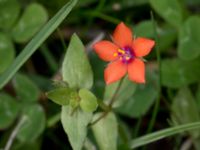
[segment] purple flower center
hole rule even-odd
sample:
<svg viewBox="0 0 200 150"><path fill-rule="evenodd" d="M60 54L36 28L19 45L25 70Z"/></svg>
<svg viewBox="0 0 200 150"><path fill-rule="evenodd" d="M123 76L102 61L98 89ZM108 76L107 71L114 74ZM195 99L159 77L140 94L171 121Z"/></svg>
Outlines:
<svg viewBox="0 0 200 150"><path fill-rule="evenodd" d="M118 49L118 52L113 55L118 56L121 61L126 64L130 63L135 57L134 53L131 47L127 46L121 49Z"/></svg>

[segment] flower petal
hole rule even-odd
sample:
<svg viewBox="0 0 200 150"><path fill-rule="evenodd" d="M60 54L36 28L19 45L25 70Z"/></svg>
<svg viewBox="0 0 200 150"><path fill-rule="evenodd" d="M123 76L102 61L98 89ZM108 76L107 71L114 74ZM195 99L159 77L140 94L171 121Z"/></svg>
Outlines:
<svg viewBox="0 0 200 150"><path fill-rule="evenodd" d="M132 32L130 28L126 26L122 21L116 28L113 34L113 38L114 42L122 48L126 47L127 46L131 46L132 40L133 39L132 36Z"/></svg>
<svg viewBox="0 0 200 150"><path fill-rule="evenodd" d="M93 47L98 56L105 61L112 61L116 59L116 57L114 55L115 52L117 52L118 47L114 44L112 42L106 41L99 41L101 42L97 42L96 45L95 43Z"/></svg>
<svg viewBox="0 0 200 150"><path fill-rule="evenodd" d="M145 83L145 66L143 61L139 59L135 58L129 65L128 63L128 73L129 79L137 83Z"/></svg>
<svg viewBox="0 0 200 150"><path fill-rule="evenodd" d="M113 62L108 65L104 72L104 77L106 84L109 84L119 80L126 74L127 70L127 65L121 62L121 60L117 60Z"/></svg>
<svg viewBox="0 0 200 150"><path fill-rule="evenodd" d="M139 57L145 56L150 53L151 50L155 44L156 43L152 40L144 38L138 37L140 38L136 38L133 42L133 43L132 47L136 56Z"/></svg>

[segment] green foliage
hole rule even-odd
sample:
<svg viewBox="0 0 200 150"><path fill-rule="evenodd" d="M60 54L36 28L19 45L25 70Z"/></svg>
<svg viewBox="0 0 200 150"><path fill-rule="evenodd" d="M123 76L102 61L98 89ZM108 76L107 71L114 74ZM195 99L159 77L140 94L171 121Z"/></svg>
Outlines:
<svg viewBox="0 0 200 150"><path fill-rule="evenodd" d="M25 102L28 101L32 102L37 101L40 95L40 92L38 88L35 84L35 83L30 80L26 75L18 73L15 77L14 80L14 85L16 92L17 95L19 99Z"/></svg>
<svg viewBox="0 0 200 150"><path fill-rule="evenodd" d="M188 88L184 87L186 88L181 88L173 101L172 106L172 116L173 122L174 120L176 124L182 124L195 122L199 121L200 118L197 105L196 106L195 100L191 92ZM195 138L199 137L200 133L200 132L199 132L195 130L190 132L193 137Z"/></svg>
<svg viewBox="0 0 200 150"><path fill-rule="evenodd" d="M41 134L44 131L45 127L45 116L43 108L39 105L38 104L35 104L31 105L25 105L22 112L24 114L22 115L25 119L25 121L21 127L18 132L17 137L21 142L30 142L36 140Z"/></svg>
<svg viewBox="0 0 200 150"><path fill-rule="evenodd" d="M162 66L161 70L162 78L162 84L167 87L172 88L178 88L195 82L199 81L200 71L199 69L200 65L200 60L198 57L197 59L190 61L185 61L178 59L167 59L162 61Z"/></svg>
<svg viewBox="0 0 200 150"><path fill-rule="evenodd" d="M3 129L9 127L15 120L18 114L20 109L19 105L16 100L7 94L4 93L0 93L0 119L1 117L0 122L0 129Z"/></svg>
<svg viewBox="0 0 200 150"><path fill-rule="evenodd" d="M116 117L114 113L110 112L103 118L91 127L93 132L100 149L101 150L117 150L117 144L118 130L117 121ZM94 119L95 119L99 118L102 114L103 113L98 113L94 115Z"/></svg>
<svg viewBox="0 0 200 150"><path fill-rule="evenodd" d="M93 74L88 59L86 55L85 49L81 41L77 35L75 33L71 38L67 52L64 59L62 68L63 80L67 82L71 88L85 88L89 89L92 87L93 83Z"/></svg>
<svg viewBox="0 0 200 150"><path fill-rule="evenodd" d="M79 95L81 99L80 102L80 107L81 107L83 111L90 112L91 112L95 111L98 105L96 96L88 90L86 89L82 89L80 90L79 91Z"/></svg>
<svg viewBox="0 0 200 150"><path fill-rule="evenodd" d="M145 85L138 85L134 93L131 97L128 98L130 99L118 108L115 110L120 113L127 116L132 117L138 118L146 114L148 110L149 110L153 103L156 99L158 95L157 75L153 72L148 71L147 74L146 79L147 77L147 81Z"/></svg>
<svg viewBox="0 0 200 150"><path fill-rule="evenodd" d="M200 128L200 122L192 122L194 123L190 123L182 125L181 125L174 127L169 128L149 134L146 135L135 139L130 142L130 147L133 149L138 147L141 146L148 144L152 142L154 142L164 138L170 136L180 133L184 132L185 131L189 131L193 129L197 129Z"/></svg>
<svg viewBox="0 0 200 150"><path fill-rule="evenodd" d="M50 20L46 24L33 38L22 51L19 55L15 60L11 66L10 65L6 72L3 73L0 77L0 88L2 88L14 75L19 69L26 61L41 45L48 37L59 25L67 16L70 12L77 2L77 0L71 0L60 9L54 17Z"/></svg>
<svg viewBox="0 0 200 150"><path fill-rule="evenodd" d="M12 33L13 37L16 42L25 42L29 40L42 26L47 21L48 17L48 15L46 11L41 5L36 3L33 3L27 7L22 16L16 25L13 29Z"/></svg>
<svg viewBox="0 0 200 150"><path fill-rule="evenodd" d="M182 10L183 12L181 5L178 0L150 0L150 3L157 13L162 17L168 22L177 28L179 28L182 24L183 18L183 14Z"/></svg>
<svg viewBox="0 0 200 150"><path fill-rule="evenodd" d="M61 87L50 91L47 93L47 97L53 101L54 102L60 105L68 105L70 101L71 97L72 99L71 94L76 91L74 91L71 89L67 87Z"/></svg>
<svg viewBox="0 0 200 150"><path fill-rule="evenodd" d="M1 13L0 22L0 28L7 29L13 28L12 27L17 19L19 15L20 11L20 6L17 0L1 0L0 3L0 15Z"/></svg>
<svg viewBox="0 0 200 150"><path fill-rule="evenodd" d="M127 102L129 99L134 93L136 89L136 84L132 82L127 78L129 77L125 77L120 89L116 94L115 97L115 102L114 107L118 107ZM120 82L119 80L118 82L111 84L107 86L106 85L104 96L104 100L105 102L109 102L112 98Z"/></svg>
<svg viewBox="0 0 200 150"><path fill-rule="evenodd" d="M14 58L15 54L14 48L13 44L11 40L8 36L3 33L0 32L0 59L1 57L0 62L0 74L5 71L5 70L12 62Z"/></svg>
<svg viewBox="0 0 200 150"><path fill-rule="evenodd" d="M87 134L87 126L91 120L92 118L92 113L84 112L79 109L76 111L73 110L71 106L62 106L61 116L61 120L64 130L68 136L70 142L73 149L74 150L81 150L85 139Z"/></svg>
<svg viewBox="0 0 200 150"><path fill-rule="evenodd" d="M178 52L178 56L182 59L187 60L191 60L197 58L200 54L200 28L199 30L200 22L200 17L196 16L191 16L185 21L181 28L179 32L179 39Z"/></svg>

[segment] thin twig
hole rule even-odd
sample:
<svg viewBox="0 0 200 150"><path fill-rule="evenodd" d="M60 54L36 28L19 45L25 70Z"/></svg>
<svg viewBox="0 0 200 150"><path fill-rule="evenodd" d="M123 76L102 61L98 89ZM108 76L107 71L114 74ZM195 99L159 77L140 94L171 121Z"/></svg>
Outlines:
<svg viewBox="0 0 200 150"><path fill-rule="evenodd" d="M27 117L23 116L18 123L12 132L8 140L4 149L5 150L10 150L10 149L15 138L22 125L23 125L26 120L26 118Z"/></svg>
<svg viewBox="0 0 200 150"><path fill-rule="evenodd" d="M109 102L108 107L109 109L106 111L98 118L90 124L91 126L95 124L103 118L112 110L112 106L114 103L116 99L117 94L119 91L123 82L125 77L123 77L120 81L120 82L117 87L115 91L115 92L110 100L110 104Z"/></svg>
<svg viewBox="0 0 200 150"><path fill-rule="evenodd" d="M159 45L158 34L156 28L156 24L153 13L151 11L151 19L153 23L154 29L155 38L156 44L156 51L158 66L159 72L158 87L159 85L158 90L158 97L154 106L152 117L150 121L149 126L147 130L147 133L151 132L152 129L154 125L158 111L158 108L160 104L161 88L161 59Z"/></svg>

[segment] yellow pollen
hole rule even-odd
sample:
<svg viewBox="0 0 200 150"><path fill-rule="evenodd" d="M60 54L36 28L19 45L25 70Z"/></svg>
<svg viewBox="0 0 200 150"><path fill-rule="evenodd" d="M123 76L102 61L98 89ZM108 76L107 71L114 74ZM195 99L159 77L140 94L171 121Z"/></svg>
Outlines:
<svg viewBox="0 0 200 150"><path fill-rule="evenodd" d="M121 49L118 49L118 52L122 54L125 54L125 51Z"/></svg>
<svg viewBox="0 0 200 150"><path fill-rule="evenodd" d="M118 56L118 53L116 51L113 55L114 57Z"/></svg>
<svg viewBox="0 0 200 150"><path fill-rule="evenodd" d="M131 58L128 56L126 56L125 59L128 60Z"/></svg>

